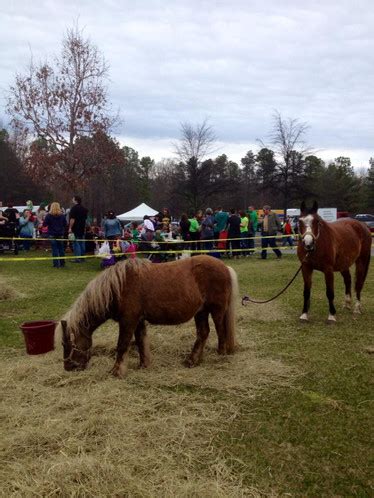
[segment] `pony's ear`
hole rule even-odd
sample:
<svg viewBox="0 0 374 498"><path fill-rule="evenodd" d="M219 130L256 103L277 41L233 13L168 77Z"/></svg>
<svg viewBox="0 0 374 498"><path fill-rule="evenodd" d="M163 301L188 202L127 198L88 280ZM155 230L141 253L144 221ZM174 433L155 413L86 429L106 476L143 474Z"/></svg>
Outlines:
<svg viewBox="0 0 374 498"><path fill-rule="evenodd" d="M318 205L317 201L314 201L312 208L312 213L316 214L318 211Z"/></svg>
<svg viewBox="0 0 374 498"><path fill-rule="evenodd" d="M302 201L301 205L300 206L300 211L301 215L304 215L306 212L306 206L305 201Z"/></svg>

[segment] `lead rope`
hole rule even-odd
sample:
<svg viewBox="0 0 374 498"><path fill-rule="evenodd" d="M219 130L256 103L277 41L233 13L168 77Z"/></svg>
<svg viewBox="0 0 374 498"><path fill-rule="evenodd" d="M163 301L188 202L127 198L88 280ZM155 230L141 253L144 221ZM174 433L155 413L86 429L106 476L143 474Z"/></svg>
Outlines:
<svg viewBox="0 0 374 498"><path fill-rule="evenodd" d="M307 253L303 261L302 261L300 266L293 277L287 285L279 292L276 295L269 299L265 300L256 300L251 298L247 295L244 295L242 299L242 305L245 305L246 302L249 302L257 304L263 304L268 303L274 300L287 290L296 278L300 271L301 271L303 263L305 262L310 253Z"/></svg>

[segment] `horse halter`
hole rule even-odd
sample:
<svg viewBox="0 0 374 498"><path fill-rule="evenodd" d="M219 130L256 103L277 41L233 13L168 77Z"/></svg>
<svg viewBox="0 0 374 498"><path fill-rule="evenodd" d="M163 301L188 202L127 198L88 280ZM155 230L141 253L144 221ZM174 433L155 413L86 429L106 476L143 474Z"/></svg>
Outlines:
<svg viewBox="0 0 374 498"><path fill-rule="evenodd" d="M319 220L318 219L317 224L318 228L316 236L311 229L310 233L309 231L307 231L303 234L301 238L302 242L306 241L305 240L305 237L308 236L312 237L313 241L313 245L312 248L308 249L307 248L305 244L304 243L304 248L309 252L313 251L315 249L316 243L316 242L319 238L320 234L320 230L321 224Z"/></svg>
<svg viewBox="0 0 374 498"><path fill-rule="evenodd" d="M88 362L91 356L91 346L85 350L77 349L75 341L75 336L73 332L70 332L70 342L71 348L70 352L68 356L63 358L63 362L65 363L69 362L73 367L82 368L82 363L77 361L73 357L75 352L84 357L86 363ZM65 333L63 333L62 338L62 345L67 347L68 343L65 340ZM86 338L89 339L89 337L85 335Z"/></svg>

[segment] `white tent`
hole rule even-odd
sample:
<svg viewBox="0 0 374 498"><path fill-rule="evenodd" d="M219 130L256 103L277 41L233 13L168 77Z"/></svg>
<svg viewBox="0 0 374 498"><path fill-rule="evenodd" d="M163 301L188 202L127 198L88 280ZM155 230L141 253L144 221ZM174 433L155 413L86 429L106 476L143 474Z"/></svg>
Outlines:
<svg viewBox="0 0 374 498"><path fill-rule="evenodd" d="M154 216L159 213L144 203L141 204L128 212L118 215L117 218L121 221L141 221L145 215L152 216Z"/></svg>

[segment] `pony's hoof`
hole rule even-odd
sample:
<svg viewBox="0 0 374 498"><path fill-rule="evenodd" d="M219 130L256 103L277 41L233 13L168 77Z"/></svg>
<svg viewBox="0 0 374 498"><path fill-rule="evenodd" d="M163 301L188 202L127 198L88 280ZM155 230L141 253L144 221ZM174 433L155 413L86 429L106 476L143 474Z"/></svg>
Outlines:
<svg viewBox="0 0 374 498"><path fill-rule="evenodd" d="M150 365L149 364L141 363L140 363L138 367L140 369L145 369L149 368Z"/></svg>
<svg viewBox="0 0 374 498"><path fill-rule="evenodd" d="M308 315L305 313L303 313L299 318L300 321L305 323L309 321Z"/></svg>
<svg viewBox="0 0 374 498"><path fill-rule="evenodd" d="M125 372L117 365L115 365L110 371L110 372L113 376L117 378L122 379L125 377Z"/></svg>
<svg viewBox="0 0 374 498"><path fill-rule="evenodd" d="M184 362L185 367L190 368L192 368L196 366L198 364L191 359L192 358L187 358Z"/></svg>
<svg viewBox="0 0 374 498"><path fill-rule="evenodd" d="M330 325L335 325L336 323L336 319L334 315L329 315L328 319L327 320L327 324Z"/></svg>

